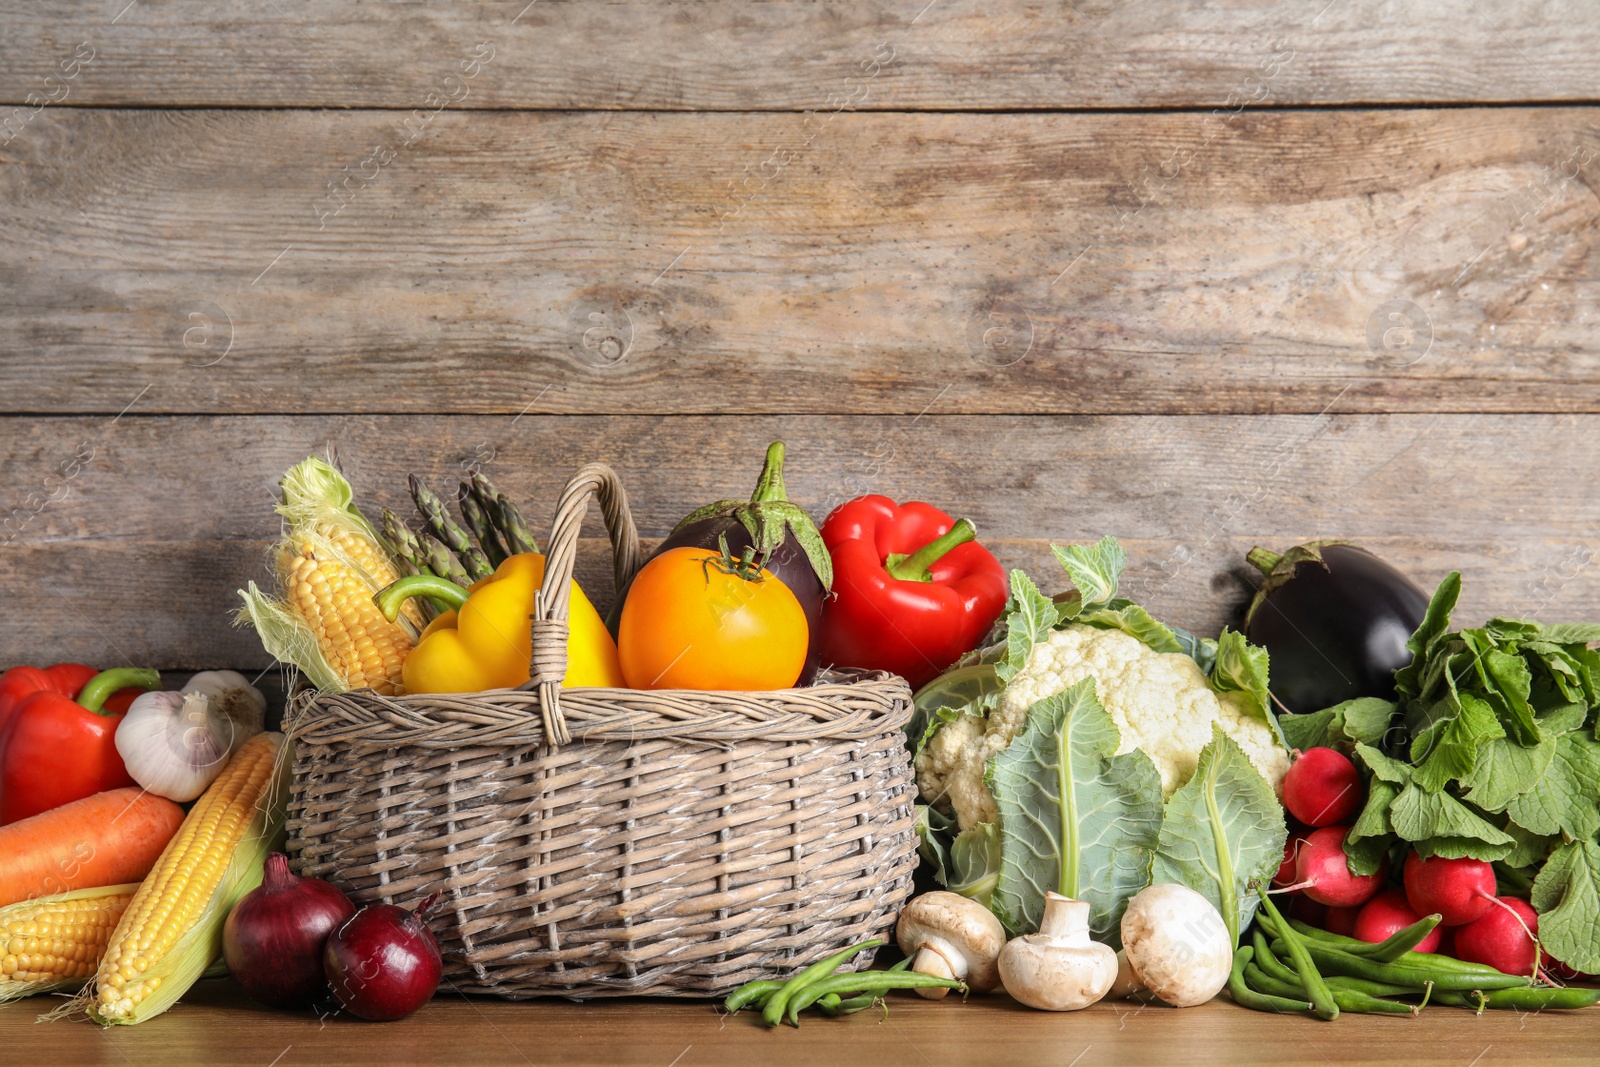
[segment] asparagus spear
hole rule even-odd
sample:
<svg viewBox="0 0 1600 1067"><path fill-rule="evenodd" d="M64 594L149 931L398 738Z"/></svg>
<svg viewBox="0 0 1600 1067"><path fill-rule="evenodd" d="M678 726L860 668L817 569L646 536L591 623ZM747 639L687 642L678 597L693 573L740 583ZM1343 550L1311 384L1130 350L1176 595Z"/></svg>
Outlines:
<svg viewBox="0 0 1600 1067"><path fill-rule="evenodd" d="M431 572L465 587L472 584L473 579L469 577L461 563L445 544L430 533L421 534L420 540L425 552Z"/></svg>
<svg viewBox="0 0 1600 1067"><path fill-rule="evenodd" d="M491 564L497 567L509 554L480 500L469 489L469 484L463 482L459 496L459 505L464 520L476 536Z"/></svg>
<svg viewBox="0 0 1600 1067"><path fill-rule="evenodd" d="M537 552L537 546L520 513L513 502L504 493L499 493L487 477L480 472L473 472L469 483L464 483L463 490L470 488L470 495L478 502L489 522L501 536L512 552Z"/></svg>
<svg viewBox="0 0 1600 1067"><path fill-rule="evenodd" d="M485 554L475 549L467 533L451 519L445 505L415 474L408 476L411 495L430 533L453 552L473 581L492 574L493 568Z"/></svg>
<svg viewBox="0 0 1600 1067"><path fill-rule="evenodd" d="M381 512L381 540L394 558L397 568L403 575L432 574L420 545L412 532L391 509L383 508ZM425 598L421 602L424 616L430 620L437 614L441 607L435 602Z"/></svg>

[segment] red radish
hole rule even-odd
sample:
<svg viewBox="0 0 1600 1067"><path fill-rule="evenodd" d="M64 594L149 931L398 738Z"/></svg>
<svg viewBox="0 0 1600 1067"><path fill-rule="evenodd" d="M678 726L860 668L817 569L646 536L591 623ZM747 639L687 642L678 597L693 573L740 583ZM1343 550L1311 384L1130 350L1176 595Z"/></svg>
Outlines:
<svg viewBox="0 0 1600 1067"><path fill-rule="evenodd" d="M1454 934L1457 928L1441 926L1436 928L1435 932L1441 935L1438 945L1433 949L1434 954L1455 957Z"/></svg>
<svg viewBox="0 0 1600 1067"><path fill-rule="evenodd" d="M442 974L442 960L437 942L424 919L441 896L434 893L412 912L393 905L374 904L363 907L330 934L324 953L325 973L336 1000L354 1015L371 1021L391 1021L409 1016L434 996Z"/></svg>
<svg viewBox="0 0 1600 1067"><path fill-rule="evenodd" d="M286 854L272 852L265 861L263 883L239 900L224 924L224 957L233 976L250 998L273 1007L303 1006L327 998L328 986L323 967L323 950L331 932L356 912L355 908L342 891L322 879L297 877L290 871Z"/></svg>
<svg viewBox="0 0 1600 1067"><path fill-rule="evenodd" d="M1354 937L1355 925L1360 909L1356 907L1327 907L1323 928L1333 933L1349 937Z"/></svg>
<svg viewBox="0 0 1600 1067"><path fill-rule="evenodd" d="M1334 907L1354 907L1364 903L1377 893L1384 883L1386 871L1382 868L1372 875L1360 876L1350 872L1342 845L1349 828L1342 825L1321 828L1312 832L1303 843L1297 856L1296 879L1308 897L1315 901Z"/></svg>
<svg viewBox="0 0 1600 1067"><path fill-rule="evenodd" d="M1547 952L1541 951L1541 967L1553 978L1561 982L1566 982L1589 979L1592 977L1576 970L1568 965L1556 959Z"/></svg>
<svg viewBox="0 0 1600 1067"><path fill-rule="evenodd" d="M1295 869L1296 865L1296 857L1299 849L1308 836L1308 832L1297 832L1291 831L1286 842L1283 860L1278 870L1272 879L1272 884L1279 887L1292 885L1296 879Z"/></svg>
<svg viewBox="0 0 1600 1067"><path fill-rule="evenodd" d="M1284 806L1298 820L1312 827L1324 827L1348 821L1359 811L1366 798L1359 773L1350 758L1332 748L1316 747L1304 751L1295 761L1285 776L1282 789Z"/></svg>
<svg viewBox="0 0 1600 1067"><path fill-rule="evenodd" d="M1537 931L1539 918L1527 901L1512 897L1499 897L1480 918L1455 930L1455 954L1459 959L1491 966L1507 974L1532 977L1538 957Z"/></svg>
<svg viewBox="0 0 1600 1067"><path fill-rule="evenodd" d="M1351 936L1372 943L1382 942L1395 933L1417 922L1421 917L1409 905L1403 889L1392 887L1382 891L1361 908L1355 919ZM1426 953L1434 952L1441 939L1440 929L1436 927L1415 947L1415 951Z"/></svg>
<svg viewBox="0 0 1600 1067"><path fill-rule="evenodd" d="M1440 914L1444 926L1463 925L1483 916L1493 905L1497 881L1490 863L1471 859L1450 859L1438 856L1425 860L1413 851L1406 858L1403 869L1403 880L1407 901L1418 914Z"/></svg>

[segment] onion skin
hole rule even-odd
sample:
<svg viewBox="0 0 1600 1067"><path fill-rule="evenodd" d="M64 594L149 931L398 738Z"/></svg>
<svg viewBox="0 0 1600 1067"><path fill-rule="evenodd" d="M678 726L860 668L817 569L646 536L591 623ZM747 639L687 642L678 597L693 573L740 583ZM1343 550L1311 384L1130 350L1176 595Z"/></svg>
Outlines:
<svg viewBox="0 0 1600 1067"><path fill-rule="evenodd" d="M412 1014L433 997L442 976L442 961L437 941L425 921L426 914L440 898L437 893L423 902L413 913L391 904L365 905L330 935L323 956L323 967L334 998L347 1012L370 1021L394 1021Z"/></svg>
<svg viewBox="0 0 1600 1067"><path fill-rule="evenodd" d="M263 883L238 902L224 925L224 957L234 978L250 998L267 1006L284 1008L303 1007L328 998L329 989L323 967L323 951L331 932L355 914L355 907L340 889L323 880L293 876L284 853L271 853L266 860Z"/></svg>

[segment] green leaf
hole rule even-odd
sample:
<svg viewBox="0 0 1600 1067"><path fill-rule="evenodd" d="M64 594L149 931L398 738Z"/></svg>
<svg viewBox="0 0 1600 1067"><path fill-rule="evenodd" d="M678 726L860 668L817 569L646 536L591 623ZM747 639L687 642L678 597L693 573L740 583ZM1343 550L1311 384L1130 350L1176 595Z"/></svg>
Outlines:
<svg viewBox="0 0 1600 1067"><path fill-rule="evenodd" d="M1216 662L1209 679L1211 688L1218 693L1240 693L1242 707L1254 717L1278 730L1275 717L1272 713L1268 691L1269 657L1266 649L1249 644L1243 634L1225 628L1218 637Z"/></svg>
<svg viewBox="0 0 1600 1067"><path fill-rule="evenodd" d="M1600 846L1591 840L1569 842L1553 853L1534 882L1530 902L1539 914L1539 935L1543 948L1558 960L1582 972L1591 973L1600 972L1600 905Z"/></svg>
<svg viewBox="0 0 1600 1067"><path fill-rule="evenodd" d="M1054 554L1066 570L1073 585L1081 594L1083 611L1103 605L1115 598L1120 577L1126 561L1125 553L1117 540L1109 535L1094 545L1051 546Z"/></svg>
<svg viewBox="0 0 1600 1067"><path fill-rule="evenodd" d="M1441 583L1431 598L1423 621L1407 642L1407 647L1412 653L1412 662L1395 673L1396 691L1403 697L1414 697L1420 695L1419 680L1435 643L1449 631L1450 616L1459 598L1461 583L1459 572L1451 572Z"/></svg>
<svg viewBox="0 0 1600 1067"><path fill-rule="evenodd" d="M1544 862L1554 846L1561 842L1557 837L1533 834L1509 820L1503 828L1512 837L1515 842L1511 850L1501 860L1506 866L1516 869L1531 867Z"/></svg>
<svg viewBox="0 0 1600 1067"><path fill-rule="evenodd" d="M1348 750L1355 742L1375 746L1381 742L1388 731L1397 708L1396 703L1372 697L1362 697L1349 700L1320 711L1306 714L1279 716L1279 724L1289 747L1303 750L1314 747L1338 747Z"/></svg>
<svg viewBox="0 0 1600 1067"><path fill-rule="evenodd" d="M949 865L945 887L951 891L975 899L988 907L997 884L1001 862L1001 841L999 825L992 823L980 823L956 835L949 849Z"/></svg>
<svg viewBox="0 0 1600 1067"><path fill-rule="evenodd" d="M964 714L979 716L983 714L986 698L999 690L1000 684L994 667L988 663L953 668L931 681L913 696L913 712L905 728L907 743L913 759L940 728Z"/></svg>
<svg viewBox="0 0 1600 1067"><path fill-rule="evenodd" d="M1411 777L1411 767L1401 761L1391 758L1375 748L1366 744L1358 743L1355 748L1355 754L1368 768L1377 779L1402 787L1410 783Z"/></svg>
<svg viewBox="0 0 1600 1067"><path fill-rule="evenodd" d="M1283 811L1270 784L1256 771L1238 745L1215 723L1212 738L1200 754L1194 776L1167 803L1151 873L1151 884L1177 883L1199 892L1218 908L1236 945L1240 932L1249 925L1259 901L1248 889L1251 879L1268 880L1282 861L1287 834Z"/></svg>
<svg viewBox="0 0 1600 1067"><path fill-rule="evenodd" d="M1144 608L1131 602L1119 599L1105 606L1085 609L1073 621L1105 629L1119 630L1133 636L1154 651L1165 653L1181 653L1186 651L1173 630L1151 617Z"/></svg>
<svg viewBox="0 0 1600 1067"><path fill-rule="evenodd" d="M996 675L1003 685L1025 667L1035 646L1046 639L1060 619L1057 607L1049 598L1044 596L1024 571L1017 569L1010 572L1010 595L1006 608L1007 640L1005 657L995 664Z"/></svg>
<svg viewBox="0 0 1600 1067"><path fill-rule="evenodd" d="M1502 812L1514 798L1537 786L1548 771L1554 756L1557 741L1563 733L1581 726L1585 716L1585 709L1578 705L1567 705L1542 719L1544 739L1536 745L1526 746L1507 736L1489 741L1481 748L1472 772L1461 778L1460 785L1468 790L1464 799L1487 811Z"/></svg>
<svg viewBox="0 0 1600 1067"><path fill-rule="evenodd" d="M1115 723L1096 697L1093 679L1086 679L1030 706L1018 737L989 762L986 779L1000 809L1001 868L990 907L1012 935L1035 932L1042 915L1045 892L1054 891L1090 903L1090 926L1098 941L1119 944L1119 923L1128 899L1149 883L1150 860L1162 826L1161 778L1150 758L1138 750L1115 756L1121 740Z"/></svg>
<svg viewBox="0 0 1600 1067"><path fill-rule="evenodd" d="M1524 744L1535 744L1542 738L1529 701L1532 676L1527 664L1520 655L1514 655L1497 649L1489 652L1482 658L1483 667L1492 683L1488 693L1509 732Z"/></svg>
<svg viewBox="0 0 1600 1067"><path fill-rule="evenodd" d="M1492 707L1487 703L1469 694L1463 693L1459 695L1460 711L1454 718L1440 720L1413 738L1410 754L1414 766L1413 781L1431 792L1439 792L1451 780L1468 775L1474 770L1480 747L1488 741L1505 737L1506 733Z"/></svg>
<svg viewBox="0 0 1600 1067"><path fill-rule="evenodd" d="M1548 835L1563 833L1575 838L1588 838L1600 830L1600 808L1596 805L1600 792L1600 743L1584 731L1572 730L1557 738L1549 769L1535 787L1511 799L1505 810L1513 821L1533 833Z"/></svg>
<svg viewBox="0 0 1600 1067"><path fill-rule="evenodd" d="M1504 857L1515 843L1511 836L1483 818L1446 792L1430 792L1413 783L1402 789L1389 808L1390 823L1399 837L1416 845L1419 852L1458 858L1465 856L1482 860L1495 860Z"/></svg>
<svg viewBox="0 0 1600 1067"><path fill-rule="evenodd" d="M1600 641L1600 623L1569 623L1539 626L1538 637L1542 640L1556 644L1587 644Z"/></svg>

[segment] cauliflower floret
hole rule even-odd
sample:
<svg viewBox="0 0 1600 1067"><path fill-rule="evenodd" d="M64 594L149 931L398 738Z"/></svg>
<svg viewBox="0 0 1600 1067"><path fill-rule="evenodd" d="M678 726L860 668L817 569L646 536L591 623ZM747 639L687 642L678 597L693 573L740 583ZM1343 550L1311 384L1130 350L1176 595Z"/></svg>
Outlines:
<svg viewBox="0 0 1600 1067"><path fill-rule="evenodd" d="M1012 678L986 719L966 715L942 727L919 753L915 764L922 793L953 810L961 829L998 820L998 808L982 777L988 761L1008 746L1022 728L1029 705L1093 677L1098 699L1115 721L1121 736L1120 754L1140 748L1151 758L1161 777L1164 798L1169 797L1193 775L1201 749L1209 742L1216 722L1245 752L1254 767L1278 790L1290 761L1267 724L1250 716L1233 693L1216 694L1194 659L1182 653L1158 653L1127 633L1073 623L1056 632L1034 648L1025 667Z"/></svg>

